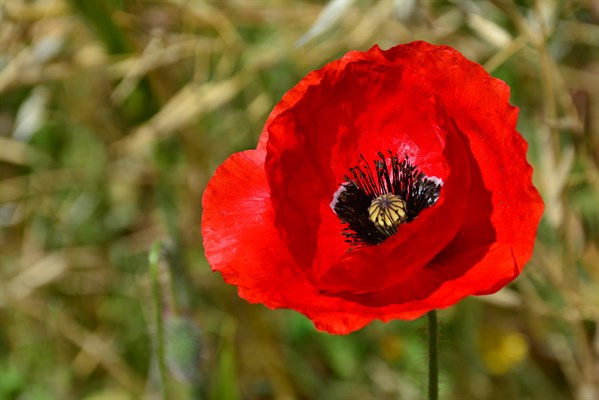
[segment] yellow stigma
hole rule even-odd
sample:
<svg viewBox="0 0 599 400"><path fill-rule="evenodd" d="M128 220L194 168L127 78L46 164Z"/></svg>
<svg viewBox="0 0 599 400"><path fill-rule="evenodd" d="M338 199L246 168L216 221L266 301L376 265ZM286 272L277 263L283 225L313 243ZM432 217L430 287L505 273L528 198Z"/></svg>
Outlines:
<svg viewBox="0 0 599 400"><path fill-rule="evenodd" d="M374 199L368 209L369 214L369 218L381 232L390 236L397 232L397 227L407 219L407 214L406 210L407 206L406 202L399 196L392 194L383 194Z"/></svg>

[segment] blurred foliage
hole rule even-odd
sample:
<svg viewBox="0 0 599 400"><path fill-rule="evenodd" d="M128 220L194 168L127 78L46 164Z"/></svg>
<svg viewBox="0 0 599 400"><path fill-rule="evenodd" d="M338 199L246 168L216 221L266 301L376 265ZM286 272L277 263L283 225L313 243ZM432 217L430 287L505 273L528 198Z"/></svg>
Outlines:
<svg viewBox="0 0 599 400"><path fill-rule="evenodd" d="M174 399L421 399L425 388L426 348L425 321L375 323L349 336L332 336L317 332L306 318L288 310L271 311L245 302L209 268L202 254L200 227L202 190L216 167L233 152L254 147L268 113L285 92L307 73L353 49L367 49L376 42L384 48L417 39L451 45L512 86L512 102L520 107L519 129L529 142L529 155L546 207L533 259L516 282L493 296L468 299L442 313L442 396L449 399L597 399L599 382L599 179L599 2L581 0L491 0L349 0L328 2L293 0L151 1L131 0L4 0L0 5L0 399L158 399L163 389ZM155 353L156 328L147 253L156 240L164 243L159 269L164 330L167 387L163 388Z"/></svg>

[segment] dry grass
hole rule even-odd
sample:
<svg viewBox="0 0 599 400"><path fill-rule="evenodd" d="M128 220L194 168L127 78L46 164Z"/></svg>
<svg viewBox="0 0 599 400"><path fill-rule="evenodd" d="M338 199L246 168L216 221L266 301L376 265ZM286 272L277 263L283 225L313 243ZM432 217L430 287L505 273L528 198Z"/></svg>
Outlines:
<svg viewBox="0 0 599 400"><path fill-rule="evenodd" d="M351 0L331 2L326 14L324 2L239 0L235 1L4 0L0 6L0 281L0 399L120 399L158 396L157 369L151 349L152 307L146 255L155 240L166 241L169 256L162 265L162 285L167 295L167 340L193 337L189 352L201 347L199 360L171 360L169 390L173 398L248 399L420 399L424 384L422 322L375 324L347 338L316 334L308 321L290 311L272 311L246 304L208 268L202 254L200 228L202 191L214 168L233 152L254 147L267 115L283 93L308 72L352 49L366 49L376 42L383 48L417 39L452 45L512 86L512 102L520 107L519 129L530 143L529 155L546 207L533 259L519 280L494 296L467 300L443 314L443 392L447 399L563 399L590 400L599 397L599 172L599 4L595 1L467 1Z"/></svg>

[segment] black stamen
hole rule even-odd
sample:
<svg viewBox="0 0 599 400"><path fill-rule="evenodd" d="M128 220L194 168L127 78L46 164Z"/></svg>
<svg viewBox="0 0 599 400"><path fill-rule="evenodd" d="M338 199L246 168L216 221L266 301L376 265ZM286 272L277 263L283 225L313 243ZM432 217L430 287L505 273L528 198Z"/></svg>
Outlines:
<svg viewBox="0 0 599 400"><path fill-rule="evenodd" d="M345 181L338 191L332 205L334 211L345 226L342 230L342 234L350 245L350 250L360 246L380 244L397 232L398 226L377 226L372 220L368 210L374 200L380 196L390 194L400 197L405 203L406 210L405 222L408 223L417 217L422 210L435 204L439 196L441 185L430 179L415 166L411 164L407 156L400 162L398 156L389 150L387 159L382 152L378 152L379 159L373 160L374 171L364 157L360 155L361 164L349 168L350 174L344 176ZM381 210L387 218L392 219L391 211L397 211L391 208Z"/></svg>

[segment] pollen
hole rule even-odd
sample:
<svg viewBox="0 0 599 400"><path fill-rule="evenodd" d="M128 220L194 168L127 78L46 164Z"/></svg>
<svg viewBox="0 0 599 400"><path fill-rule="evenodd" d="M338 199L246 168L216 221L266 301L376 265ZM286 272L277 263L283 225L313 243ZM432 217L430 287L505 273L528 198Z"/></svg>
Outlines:
<svg viewBox="0 0 599 400"><path fill-rule="evenodd" d="M407 204L400 196L388 193L390 194L383 194L373 199L368 209L369 219L375 224L376 228L384 234L390 236L396 233L399 225L407 220Z"/></svg>

